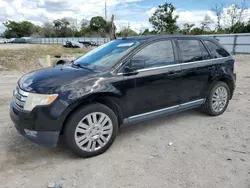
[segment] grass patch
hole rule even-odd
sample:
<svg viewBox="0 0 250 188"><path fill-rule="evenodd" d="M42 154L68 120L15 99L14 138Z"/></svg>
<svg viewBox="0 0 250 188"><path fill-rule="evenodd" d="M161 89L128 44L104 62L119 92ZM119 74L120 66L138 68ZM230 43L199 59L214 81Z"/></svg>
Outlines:
<svg viewBox="0 0 250 188"><path fill-rule="evenodd" d="M73 49L63 48L62 46L58 45L33 45L29 48L17 49L1 49L0 52L0 71L1 69L14 70L24 72L28 72L37 69L41 68L41 64L39 62L39 58L46 57L44 56L49 55L52 57L57 55L60 56L76 56L76 57L84 54L90 50L92 49L90 48L86 48L78 49L80 48Z"/></svg>

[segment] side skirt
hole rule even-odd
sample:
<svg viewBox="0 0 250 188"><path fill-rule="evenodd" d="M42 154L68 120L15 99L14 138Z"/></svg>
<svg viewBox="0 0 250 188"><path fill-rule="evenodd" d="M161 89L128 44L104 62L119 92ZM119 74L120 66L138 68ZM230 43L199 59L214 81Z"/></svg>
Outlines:
<svg viewBox="0 0 250 188"><path fill-rule="evenodd" d="M205 103L205 99L201 99L193 101L186 103L185 103L178 105L166 108L153 111L137 115L126 118L123 121L123 125L136 123L147 120L152 119L156 117L159 117L165 115L169 115L183 111L185 111L191 109L196 108Z"/></svg>

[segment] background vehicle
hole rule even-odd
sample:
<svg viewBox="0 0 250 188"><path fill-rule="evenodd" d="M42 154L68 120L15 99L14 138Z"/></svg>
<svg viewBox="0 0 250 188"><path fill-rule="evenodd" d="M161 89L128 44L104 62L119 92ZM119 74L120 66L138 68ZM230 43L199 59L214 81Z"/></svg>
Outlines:
<svg viewBox="0 0 250 188"><path fill-rule="evenodd" d="M95 42L91 42L91 46L97 46L99 45Z"/></svg>
<svg viewBox="0 0 250 188"><path fill-rule="evenodd" d="M48 146L55 146L59 135L62 134L69 147L78 155L84 157L91 157L105 152L112 144L115 139L120 125L134 123L163 115L167 115L194 108L201 107L203 111L212 116L221 115L226 109L235 89L236 74L234 72L234 59L216 40L194 36L143 36L125 38L112 41L89 52L71 63L43 69L24 75L19 81L10 106L10 115L20 133L34 142Z"/></svg>
<svg viewBox="0 0 250 188"><path fill-rule="evenodd" d="M0 38L0 44L2 44L7 43L7 39L3 38Z"/></svg>
<svg viewBox="0 0 250 188"><path fill-rule="evenodd" d="M87 47L92 46L97 46L99 45L95 42L91 42L83 41L84 42L80 41L79 43L80 43Z"/></svg>
<svg viewBox="0 0 250 188"><path fill-rule="evenodd" d="M80 43L73 41L66 41L63 45L63 47L70 48L83 48L84 46Z"/></svg>
<svg viewBox="0 0 250 188"><path fill-rule="evenodd" d="M6 39L7 44L8 43L12 43L13 40L15 40L15 38L9 38L11 39Z"/></svg>
<svg viewBox="0 0 250 188"><path fill-rule="evenodd" d="M27 43L27 40L23 38L16 38L9 43L18 43L22 44Z"/></svg>

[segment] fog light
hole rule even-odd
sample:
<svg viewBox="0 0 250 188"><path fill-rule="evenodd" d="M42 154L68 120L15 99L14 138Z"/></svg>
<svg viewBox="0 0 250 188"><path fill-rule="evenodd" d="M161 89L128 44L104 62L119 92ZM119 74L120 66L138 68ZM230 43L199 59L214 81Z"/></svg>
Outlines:
<svg viewBox="0 0 250 188"><path fill-rule="evenodd" d="M25 129L24 130L26 134L26 135L34 137L38 136L37 135L37 131L33 131Z"/></svg>

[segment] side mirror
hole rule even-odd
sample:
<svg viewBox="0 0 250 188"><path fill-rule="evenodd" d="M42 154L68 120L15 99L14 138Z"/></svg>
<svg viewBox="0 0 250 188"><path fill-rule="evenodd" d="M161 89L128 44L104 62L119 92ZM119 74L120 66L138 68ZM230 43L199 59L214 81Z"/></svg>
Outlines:
<svg viewBox="0 0 250 188"><path fill-rule="evenodd" d="M129 65L124 68L126 72L131 72L141 69L145 68L145 61L143 60L136 60L132 59L131 61L130 59Z"/></svg>

